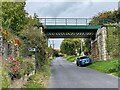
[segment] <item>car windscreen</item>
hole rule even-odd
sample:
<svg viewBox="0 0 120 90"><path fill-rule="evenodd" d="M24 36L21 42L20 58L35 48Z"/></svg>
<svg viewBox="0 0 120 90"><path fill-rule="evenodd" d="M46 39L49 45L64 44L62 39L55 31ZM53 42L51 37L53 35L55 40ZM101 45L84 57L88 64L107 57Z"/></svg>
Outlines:
<svg viewBox="0 0 120 90"><path fill-rule="evenodd" d="M89 57L80 57L80 59L84 59Z"/></svg>

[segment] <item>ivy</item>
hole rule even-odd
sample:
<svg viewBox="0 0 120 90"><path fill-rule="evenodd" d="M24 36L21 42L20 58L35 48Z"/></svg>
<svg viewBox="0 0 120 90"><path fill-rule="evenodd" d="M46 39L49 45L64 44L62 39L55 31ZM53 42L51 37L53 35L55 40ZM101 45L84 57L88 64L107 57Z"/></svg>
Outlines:
<svg viewBox="0 0 120 90"><path fill-rule="evenodd" d="M108 52L111 57L116 57L117 56L118 58L120 50L120 49L119 45L120 47L120 39L119 41L120 35L120 26L114 25L111 25L107 26L107 37L106 42L107 46L106 47Z"/></svg>

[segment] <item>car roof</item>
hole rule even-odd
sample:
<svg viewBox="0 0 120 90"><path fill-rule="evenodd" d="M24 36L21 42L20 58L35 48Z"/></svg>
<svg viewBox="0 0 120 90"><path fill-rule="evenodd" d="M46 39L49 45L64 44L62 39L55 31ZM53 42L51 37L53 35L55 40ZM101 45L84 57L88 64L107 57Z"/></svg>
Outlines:
<svg viewBox="0 0 120 90"><path fill-rule="evenodd" d="M79 57L79 59L81 59L90 58L87 56L83 56Z"/></svg>
<svg viewBox="0 0 120 90"><path fill-rule="evenodd" d="M88 56L79 56L81 57L79 58L84 57L88 58Z"/></svg>

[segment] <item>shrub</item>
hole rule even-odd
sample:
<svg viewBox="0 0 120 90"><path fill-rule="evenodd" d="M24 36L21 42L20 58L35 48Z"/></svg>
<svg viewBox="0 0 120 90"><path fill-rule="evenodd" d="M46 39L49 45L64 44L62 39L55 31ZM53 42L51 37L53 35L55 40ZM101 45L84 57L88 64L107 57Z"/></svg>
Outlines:
<svg viewBox="0 0 120 90"><path fill-rule="evenodd" d="M34 66L32 62L28 61L24 61L23 65L25 72L23 73L28 75L34 70Z"/></svg>
<svg viewBox="0 0 120 90"><path fill-rule="evenodd" d="M15 59L11 57L9 57L6 61L6 65L8 70L8 73L13 81L14 78L20 78L20 62Z"/></svg>
<svg viewBox="0 0 120 90"><path fill-rule="evenodd" d="M30 61L25 61L21 58L14 59L13 57L9 57L6 61L6 66L8 67L5 67L9 70L8 71L9 76L10 74L11 80L14 80L14 78L18 78L18 79L22 77L26 74L28 75L34 70L34 66L32 62Z"/></svg>
<svg viewBox="0 0 120 90"><path fill-rule="evenodd" d="M4 67L2 70L2 76L1 80L2 84L2 88L10 88L10 79L7 73L7 71Z"/></svg>

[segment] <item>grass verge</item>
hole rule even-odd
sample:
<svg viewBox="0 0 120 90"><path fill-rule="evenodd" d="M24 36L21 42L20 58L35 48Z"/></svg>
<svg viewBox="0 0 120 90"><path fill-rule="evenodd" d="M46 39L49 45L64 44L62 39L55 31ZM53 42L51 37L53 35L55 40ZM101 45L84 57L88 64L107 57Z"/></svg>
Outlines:
<svg viewBox="0 0 120 90"><path fill-rule="evenodd" d="M41 69L35 74L31 76L30 77L28 80L28 81L24 86L24 88L47 88L48 86L48 81L51 74L50 68L51 60L48 62L49 63L41 67Z"/></svg>
<svg viewBox="0 0 120 90"><path fill-rule="evenodd" d="M65 57L66 60L70 62L74 62L75 60L78 56L76 56L72 55L74 56L69 56Z"/></svg>
<svg viewBox="0 0 120 90"><path fill-rule="evenodd" d="M98 61L92 62L94 63L86 67L91 68L97 70L101 72L108 73L106 74L111 74L115 76L119 76L120 77L119 65L118 60L120 59L116 58L117 59L113 59L105 61Z"/></svg>

